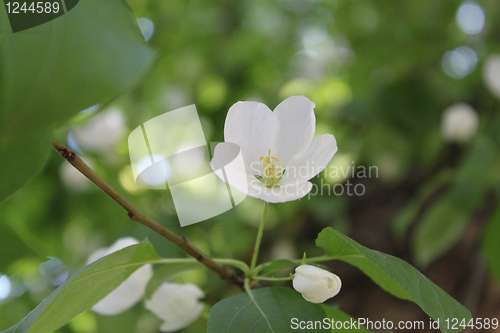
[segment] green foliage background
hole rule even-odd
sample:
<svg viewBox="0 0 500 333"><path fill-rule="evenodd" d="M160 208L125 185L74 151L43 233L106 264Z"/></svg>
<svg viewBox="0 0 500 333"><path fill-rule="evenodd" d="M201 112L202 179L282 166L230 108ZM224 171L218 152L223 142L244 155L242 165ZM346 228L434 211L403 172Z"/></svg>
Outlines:
<svg viewBox="0 0 500 333"><path fill-rule="evenodd" d="M99 112L118 107L127 119L125 136L105 151L82 150L98 174L127 197L132 203L212 256L250 259L262 202L249 198L236 208L201 224L180 228L169 191L140 190L134 186L129 165L126 134L144 121L179 107L195 103L202 119L207 141L223 141L224 120L229 106L240 100L258 100L273 108L284 98L301 93L316 103L317 134L334 133L340 149L330 166L377 166L377 177L345 179L323 175L313 180L320 188L344 183L361 184L367 189L363 196L325 194L283 204L271 205L261 259L300 258L304 251L310 256L323 254L313 242L323 228L331 225L367 247L405 258L472 311L474 317L499 317L500 305L484 295L500 293L499 207L498 202L500 179L499 100L486 88L483 77L484 60L500 51L500 2L479 1L486 14L485 29L473 37L461 31L454 18L462 1L332 1L281 0L273 1L239 1L127 0L133 17L147 17L154 23L154 34L146 45L122 1L81 0L79 8L37 29L67 36L59 46L27 32L18 38L9 33L5 13L0 11L0 200L27 185L0 205L0 273L10 277L11 295L0 301L0 331L17 323L55 289L47 274L41 274L38 266L50 256L59 258L69 272L77 272L95 249L112 244L119 236L148 237L161 257L182 257L180 250L129 219L120 207L91 185L83 191L64 183L60 175L65 161L49 148L53 134L64 142L69 132L85 125L94 114L78 112L99 103ZM358 304L373 298L360 298L360 292L385 299L359 272L336 263L330 267L344 279L344 290L332 302L353 316L400 317L399 303L381 301L377 312ZM160 322L140 304L117 317L103 317L87 311L58 332L152 332ZM443 109L458 102L466 102L476 109L480 120L478 134L466 144L447 143L440 134ZM476 51L479 60L473 73L461 79L449 77L442 69L443 54L463 45ZM183 274L180 279L198 284L207 294L205 301L209 306L239 291L224 284L217 276L203 269ZM208 308L205 315L183 333L206 331ZM410 307L404 318L426 318L421 310ZM39 51L49 56L41 59Z"/></svg>

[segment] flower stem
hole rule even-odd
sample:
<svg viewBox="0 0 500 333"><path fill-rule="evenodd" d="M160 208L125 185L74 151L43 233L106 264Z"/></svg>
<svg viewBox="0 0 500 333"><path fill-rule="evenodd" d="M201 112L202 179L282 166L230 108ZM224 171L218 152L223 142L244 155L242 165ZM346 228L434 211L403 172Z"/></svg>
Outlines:
<svg viewBox="0 0 500 333"><path fill-rule="evenodd" d="M244 283L244 288L246 292L250 295L251 293L250 280L247 278L245 278Z"/></svg>
<svg viewBox="0 0 500 333"><path fill-rule="evenodd" d="M127 211L130 219L140 223L159 234L176 245L189 255L208 268L219 275L225 281L230 284L235 284L243 288L244 282L242 278L233 270L224 265L220 264L189 242L185 236L181 236L166 228L145 214L129 202L125 198L106 182L78 157L78 155L69 149L57 140L53 140L52 146L70 163L81 173L98 187L123 208Z"/></svg>
<svg viewBox="0 0 500 333"><path fill-rule="evenodd" d="M235 267L240 269L246 274L248 274L249 270L249 268L247 264L245 262L237 260L229 259L213 259L215 262L223 265L227 265Z"/></svg>
<svg viewBox="0 0 500 333"><path fill-rule="evenodd" d="M239 260L222 258L212 258L217 264L232 266L238 268L246 274L250 271L248 265L244 262ZM199 262L193 258L162 258L160 259L152 260L146 263L153 264L169 264L190 263L194 263Z"/></svg>
<svg viewBox="0 0 500 333"><path fill-rule="evenodd" d="M259 250L264 228L265 220L268 211L269 203L265 201L258 232L256 241L252 258L251 263L249 275L253 276L258 256Z"/></svg>
<svg viewBox="0 0 500 333"><path fill-rule="evenodd" d="M254 280L272 281L290 281L294 279L291 277L280 277L276 278L274 277L270 277L256 276L255 275Z"/></svg>
<svg viewBox="0 0 500 333"><path fill-rule="evenodd" d="M309 258L306 259L309 264L322 262L327 261L338 260L346 258L361 258L364 256L360 255L356 255L352 254L354 255L345 255L327 256L327 255ZM271 264L273 262L268 262L260 265L255 268L253 272L254 275L258 274L261 271L267 266ZM298 265L302 264L302 259L298 259L296 260L292 260L292 262Z"/></svg>

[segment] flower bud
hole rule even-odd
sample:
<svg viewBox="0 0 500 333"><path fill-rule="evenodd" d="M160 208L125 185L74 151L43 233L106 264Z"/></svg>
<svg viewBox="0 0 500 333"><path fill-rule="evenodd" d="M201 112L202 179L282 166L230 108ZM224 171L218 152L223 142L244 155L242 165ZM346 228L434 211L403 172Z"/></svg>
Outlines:
<svg viewBox="0 0 500 333"><path fill-rule="evenodd" d="M301 293L305 300L314 303L321 303L338 294L341 288L341 279L336 275L320 268L309 265L300 265L296 270L293 281L293 285L294 289Z"/></svg>
<svg viewBox="0 0 500 333"><path fill-rule="evenodd" d="M493 55L488 58L485 63L483 69L483 78L486 85L489 89L496 97L500 98L500 55L496 54L498 55Z"/></svg>
<svg viewBox="0 0 500 333"><path fill-rule="evenodd" d="M467 104L463 103L459 103L451 106L444 111L442 122L442 134L445 139L449 141L466 142L470 140L476 134L479 123L479 118L475 110Z"/></svg>
<svg viewBox="0 0 500 333"><path fill-rule="evenodd" d="M197 285L189 284L163 283L154 293L150 299L145 301L145 307L152 312L164 322L160 328L161 332L175 332L188 326L194 322L199 316L203 309L203 304L199 300L204 297L204 293Z"/></svg>

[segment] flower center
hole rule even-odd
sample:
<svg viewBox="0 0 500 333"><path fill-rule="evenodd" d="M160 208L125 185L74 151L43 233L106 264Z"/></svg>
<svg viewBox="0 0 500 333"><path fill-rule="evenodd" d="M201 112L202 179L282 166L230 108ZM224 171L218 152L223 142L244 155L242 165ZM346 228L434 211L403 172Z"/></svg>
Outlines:
<svg viewBox="0 0 500 333"><path fill-rule="evenodd" d="M268 156L264 157L262 154L259 159L263 172L263 176L259 180L264 183L266 187L271 188L275 186L279 186L279 182L282 177L284 172L283 165L279 160L279 156L271 156L271 150L269 150Z"/></svg>

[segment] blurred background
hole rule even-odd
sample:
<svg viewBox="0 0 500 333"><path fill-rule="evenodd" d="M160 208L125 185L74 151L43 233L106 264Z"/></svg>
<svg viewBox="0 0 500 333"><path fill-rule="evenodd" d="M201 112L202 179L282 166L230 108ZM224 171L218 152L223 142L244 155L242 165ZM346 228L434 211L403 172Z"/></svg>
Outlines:
<svg viewBox="0 0 500 333"><path fill-rule="evenodd" d="M237 101L248 100L265 102L271 109L288 96L305 95L316 104L317 134L333 133L340 148L327 169L313 180L317 194L290 203L270 205L260 260L292 259L323 254L313 243L322 228L332 226L365 246L400 257L413 265L469 309L475 318L498 318L500 314L500 158L500 1L437 1L303 0L241 1L127 0L147 43L159 51L158 62L135 88L109 104L85 109L56 135L81 155L95 171L145 213L188 239L212 257L231 257L249 262L263 202L249 197L234 209L202 223L180 228L169 191L144 190L135 185L128 153L127 138L130 131L151 118L186 105L196 104L207 141L223 141L223 127L228 108ZM93 250L111 245L120 237L150 238L161 257L184 256L177 248L135 222L130 221L122 209L54 152L44 169L23 191L0 207L0 331L18 322L70 275L82 267ZM355 268L336 262L327 264L344 281L341 293L329 302L353 316L379 320L425 320L429 317L414 304L393 298ZM87 311L58 331L79 333L102 332L158 332L160 321L141 304L120 315L109 318ZM182 275L181 280L199 285L206 292L204 315L183 332L205 332L209 306L240 291L235 287L228 287L217 275L202 269Z"/></svg>

